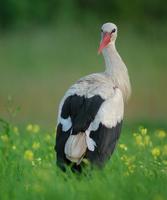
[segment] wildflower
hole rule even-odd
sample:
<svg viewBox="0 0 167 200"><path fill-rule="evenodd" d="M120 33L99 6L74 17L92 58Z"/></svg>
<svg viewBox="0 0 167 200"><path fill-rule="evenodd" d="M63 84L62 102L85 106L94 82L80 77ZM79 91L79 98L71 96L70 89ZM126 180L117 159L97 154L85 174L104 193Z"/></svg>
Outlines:
<svg viewBox="0 0 167 200"><path fill-rule="evenodd" d="M47 134L44 139L46 142L50 142L51 140L51 136L48 134Z"/></svg>
<svg viewBox="0 0 167 200"><path fill-rule="evenodd" d="M24 159L31 161L33 160L34 156L33 152L30 150L26 150L24 154Z"/></svg>
<svg viewBox="0 0 167 200"><path fill-rule="evenodd" d="M40 148L40 143L39 142L35 142L32 144L32 148L36 150Z"/></svg>
<svg viewBox="0 0 167 200"><path fill-rule="evenodd" d="M146 135L145 137L144 135L143 142L145 146L152 146L152 143L150 139L150 136Z"/></svg>
<svg viewBox="0 0 167 200"><path fill-rule="evenodd" d="M17 135L18 137L19 133L18 127L14 126L13 128L13 132L16 134L14 135Z"/></svg>
<svg viewBox="0 0 167 200"><path fill-rule="evenodd" d="M121 160L123 161L127 160L127 156L126 155L122 155L124 156L121 156Z"/></svg>
<svg viewBox="0 0 167 200"><path fill-rule="evenodd" d="M128 169L130 173L134 173L134 170L136 166L133 164L131 165L130 166L129 164Z"/></svg>
<svg viewBox="0 0 167 200"><path fill-rule="evenodd" d="M156 148L153 148L151 152L152 154L155 159L160 156L160 152L161 153L159 148L158 147L154 147Z"/></svg>
<svg viewBox="0 0 167 200"><path fill-rule="evenodd" d="M140 130L142 136L143 134L143 136L147 134L147 129L146 128L141 128Z"/></svg>
<svg viewBox="0 0 167 200"><path fill-rule="evenodd" d="M31 124L27 125L26 129L28 132L37 133L40 131L40 126L36 124L32 125L34 124Z"/></svg>
<svg viewBox="0 0 167 200"><path fill-rule="evenodd" d="M127 147L125 144L121 144L119 145L120 149L121 149L125 151L127 151L128 148Z"/></svg>
<svg viewBox="0 0 167 200"><path fill-rule="evenodd" d="M166 136L166 132L163 130L159 130L157 133L157 137L161 139L165 138Z"/></svg>
<svg viewBox="0 0 167 200"><path fill-rule="evenodd" d="M126 164L124 165L128 165L127 166L132 164L134 162L135 158L134 156L129 156L129 157L125 155L123 155L122 157L121 155L121 160Z"/></svg>
<svg viewBox="0 0 167 200"><path fill-rule="evenodd" d="M33 126L32 124L28 124L26 128L26 130L30 132L31 130L32 132Z"/></svg>
<svg viewBox="0 0 167 200"><path fill-rule="evenodd" d="M138 146L144 146L142 139L142 136L141 135L137 135L135 138L135 141Z"/></svg>
<svg viewBox="0 0 167 200"><path fill-rule="evenodd" d="M7 141L8 143L9 139L8 135L4 134L6 135L1 135L1 140L6 143Z"/></svg>
<svg viewBox="0 0 167 200"><path fill-rule="evenodd" d="M38 133L40 130L40 126L36 124L34 125L33 126L32 132L34 133Z"/></svg>

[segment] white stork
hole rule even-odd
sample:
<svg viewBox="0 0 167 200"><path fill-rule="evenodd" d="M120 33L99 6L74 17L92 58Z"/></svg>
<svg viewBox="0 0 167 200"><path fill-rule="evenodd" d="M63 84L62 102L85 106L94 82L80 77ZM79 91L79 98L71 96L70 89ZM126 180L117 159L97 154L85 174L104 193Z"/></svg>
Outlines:
<svg viewBox="0 0 167 200"><path fill-rule="evenodd" d="M116 49L115 44L118 29L116 25L112 23L104 23L101 29L101 40L98 52L103 54L105 62L105 72L91 74L80 79L68 89L60 103L58 115L58 119L56 141L55 149L57 156L57 165L64 171L66 165L70 164L74 167L72 168L80 171L83 158L85 158L94 165L102 167L112 154L120 135L122 125L124 110L124 104L129 98L131 91L130 82L127 69Z"/></svg>

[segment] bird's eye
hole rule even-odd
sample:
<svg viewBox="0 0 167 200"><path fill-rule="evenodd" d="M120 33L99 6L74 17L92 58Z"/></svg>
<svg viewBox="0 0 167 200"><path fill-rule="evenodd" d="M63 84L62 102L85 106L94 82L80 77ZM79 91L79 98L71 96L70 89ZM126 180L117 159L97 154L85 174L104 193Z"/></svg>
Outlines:
<svg viewBox="0 0 167 200"><path fill-rule="evenodd" d="M101 32L103 32L103 29L101 29Z"/></svg>
<svg viewBox="0 0 167 200"><path fill-rule="evenodd" d="M112 31L112 33L116 32L116 31L115 27Z"/></svg>

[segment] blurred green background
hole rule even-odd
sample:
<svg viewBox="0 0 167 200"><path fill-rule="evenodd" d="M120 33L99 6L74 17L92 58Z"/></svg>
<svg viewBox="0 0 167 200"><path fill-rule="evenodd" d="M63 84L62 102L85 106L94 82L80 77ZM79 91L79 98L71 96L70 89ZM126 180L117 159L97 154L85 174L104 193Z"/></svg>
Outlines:
<svg viewBox="0 0 167 200"><path fill-rule="evenodd" d="M0 106L0 117L8 118L7 107L7 102L8 96L12 96L15 105L19 105L21 108L15 119L15 123L38 123L45 127L54 127L56 123L57 111L58 105L61 98L69 86L82 76L95 72L104 70L104 64L102 56L97 56L97 50L100 38L100 29L102 24L109 21L116 23L119 30L117 41L117 49L128 67L131 80L133 93L126 110L126 120L128 124L141 123L149 123L153 125L166 126L167 118L167 89L166 91L167 80L166 76L167 72L167 4L165 0L138 0L134 1L108 0L103 1L97 0L22 0L1 0L0 3Z"/></svg>

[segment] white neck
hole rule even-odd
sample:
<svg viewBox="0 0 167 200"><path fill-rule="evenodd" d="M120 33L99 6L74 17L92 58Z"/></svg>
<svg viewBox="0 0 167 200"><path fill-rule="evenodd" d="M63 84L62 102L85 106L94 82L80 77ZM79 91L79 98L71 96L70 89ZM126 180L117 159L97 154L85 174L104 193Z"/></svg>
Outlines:
<svg viewBox="0 0 167 200"><path fill-rule="evenodd" d="M112 78L115 85L117 87L122 91L125 102L129 97L131 93L131 89L130 82L127 69L125 65L117 51L115 46L115 42L113 41L111 41L109 45L105 48L104 48L102 52L104 57L106 68L105 73Z"/></svg>

